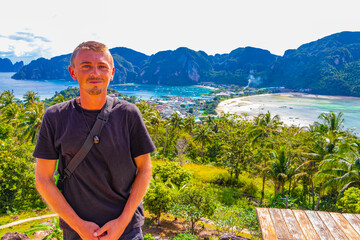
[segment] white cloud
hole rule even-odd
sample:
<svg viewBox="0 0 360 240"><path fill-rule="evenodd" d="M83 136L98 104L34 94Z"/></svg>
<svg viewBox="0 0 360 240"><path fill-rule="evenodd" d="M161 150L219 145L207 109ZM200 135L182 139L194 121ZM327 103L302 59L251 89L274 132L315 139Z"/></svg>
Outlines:
<svg viewBox="0 0 360 240"><path fill-rule="evenodd" d="M4 10L0 16L1 32L2 36L18 36L18 41L5 43L4 38L0 37L0 52L9 51L9 46L14 46L17 55L32 52L36 49L46 58L62 54L70 53L80 43L87 40L95 40L103 42L110 47L124 46L148 54L152 54L162 50L173 49L183 46L198 50L203 50L209 54L222 53L227 53L238 47L252 46L269 50L273 53L280 55L287 49L296 48L303 44L340 31L359 31L360 14L357 13L358 0L352 0L337 1L331 0L221 0L134 0L130 1L120 0L105 0L101 2L92 0L67 0L59 1L37 0L20 0L16 1L4 0L2 4ZM20 37L33 39L34 46L21 43Z"/></svg>

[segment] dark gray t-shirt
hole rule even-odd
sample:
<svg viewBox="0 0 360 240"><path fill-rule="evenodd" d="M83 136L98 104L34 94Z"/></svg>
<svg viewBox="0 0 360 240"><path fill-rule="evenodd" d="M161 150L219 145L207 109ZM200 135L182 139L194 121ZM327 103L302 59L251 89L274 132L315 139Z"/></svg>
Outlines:
<svg viewBox="0 0 360 240"><path fill-rule="evenodd" d="M138 109L135 105L116 98L108 121L104 126L100 134L100 142L92 147L90 151L73 173L71 177L65 181L63 195L74 210L84 220L95 222L100 226L120 216L130 194L137 170L134 158L141 155L154 151L155 147L150 138ZM36 147L33 156L37 158L50 159L59 159L59 170L61 174L63 169L80 149L96 120L97 115L100 111L82 110L74 99L50 107L46 110L39 133ZM141 227L144 221L142 204L140 204L127 228ZM62 228L70 228L62 220L61 222Z"/></svg>

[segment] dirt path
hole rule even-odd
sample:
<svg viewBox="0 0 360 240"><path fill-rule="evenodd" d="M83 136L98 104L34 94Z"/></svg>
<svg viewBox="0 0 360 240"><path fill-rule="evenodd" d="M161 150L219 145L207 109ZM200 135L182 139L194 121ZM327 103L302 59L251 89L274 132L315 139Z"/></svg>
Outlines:
<svg viewBox="0 0 360 240"><path fill-rule="evenodd" d="M56 217L59 215L55 214L51 214L49 215L45 215L37 217L30 218L26 219L24 219L0 226L0 229L2 229L6 228L20 224L31 221L43 219L45 218Z"/></svg>

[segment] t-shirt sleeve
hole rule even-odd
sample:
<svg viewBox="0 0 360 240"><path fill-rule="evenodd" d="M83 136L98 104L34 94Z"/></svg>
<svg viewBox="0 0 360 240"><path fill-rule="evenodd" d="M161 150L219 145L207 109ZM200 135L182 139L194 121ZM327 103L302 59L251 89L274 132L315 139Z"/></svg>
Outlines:
<svg viewBox="0 0 360 240"><path fill-rule="evenodd" d="M153 143L144 123L142 116L139 110L135 105L134 108L132 112L130 132L130 142L131 154L133 158L137 157L141 155L153 152L156 148Z"/></svg>
<svg viewBox="0 0 360 240"><path fill-rule="evenodd" d="M54 160L54 159L58 159L59 154L56 149L54 141L55 127L53 122L52 124L51 117L49 111L46 111L43 117L42 123L39 131L36 145L35 149L33 153L33 156L37 158L49 159Z"/></svg>

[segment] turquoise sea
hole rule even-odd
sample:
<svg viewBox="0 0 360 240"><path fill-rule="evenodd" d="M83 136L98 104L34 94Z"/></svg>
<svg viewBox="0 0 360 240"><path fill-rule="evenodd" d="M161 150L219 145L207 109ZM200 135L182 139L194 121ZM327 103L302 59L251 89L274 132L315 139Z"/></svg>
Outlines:
<svg viewBox="0 0 360 240"><path fill-rule="evenodd" d="M290 124L301 125L307 125L319 120L316 118L323 112L327 112L331 111L344 113L345 123L345 128L355 128L356 132L360 133L360 98L308 98L292 96L283 96L260 95L247 97L249 101L256 104L252 107L251 112L255 114L261 112L269 111L274 114L279 114L283 121ZM30 80L15 80L10 77L15 73L0 73L0 91L9 90L13 90L16 97L22 99L23 94L28 90L32 90L39 93L41 99L49 98L53 96L56 91L60 91L70 86L77 86L77 81L45 80L38 81ZM147 99L160 97L166 95L184 96L195 98L202 98L202 94L212 91L206 88L195 86L185 86L187 87L171 86L143 85L137 84L123 84L121 85L111 85L111 87L128 96L135 96L147 100Z"/></svg>
<svg viewBox="0 0 360 240"><path fill-rule="evenodd" d="M142 99L147 100L151 98L159 98L166 95L175 96L179 96L197 98L202 98L202 94L207 94L212 90L207 88L196 86L160 86L156 85L134 84L118 84L114 85L110 85L110 87L117 90L125 95L131 96L135 96ZM43 99L52 97L55 93L65 89L70 86L74 87L78 86L77 81L48 80L15 80L10 77L15 73L0 73L0 91L9 90L13 90L16 97L22 99L24 93L30 90L38 92L42 100Z"/></svg>

